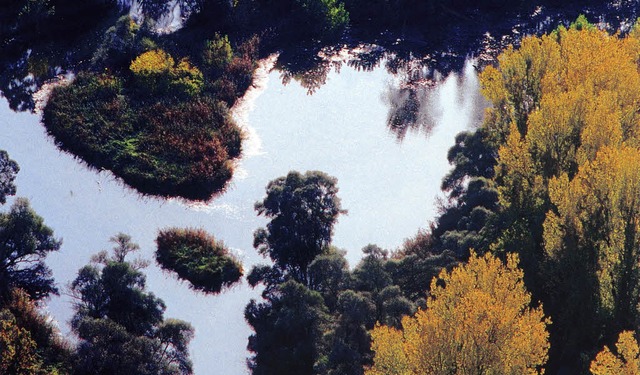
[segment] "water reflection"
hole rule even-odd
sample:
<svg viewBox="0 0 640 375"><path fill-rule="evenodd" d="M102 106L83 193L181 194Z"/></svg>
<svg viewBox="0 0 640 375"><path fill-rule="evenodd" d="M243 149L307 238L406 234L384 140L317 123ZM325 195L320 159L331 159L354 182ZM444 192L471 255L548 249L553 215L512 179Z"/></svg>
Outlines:
<svg viewBox="0 0 640 375"><path fill-rule="evenodd" d="M405 137L408 131L418 132L422 132L426 135L430 135L435 124L434 121L436 117L428 109L433 106L432 91L430 87L397 87L390 85L384 95L385 102L389 106L389 110L387 118L387 126L391 132L395 134L398 140L402 141Z"/></svg>
<svg viewBox="0 0 640 375"><path fill-rule="evenodd" d="M267 45L268 52L280 51L277 66L284 84L296 79L311 95L326 83L327 75L331 70L339 70L342 64L368 72L383 64L390 74L397 74L407 71L407 65L418 63L431 72L440 72L444 77L453 72L462 72L466 58L475 57L480 68L493 62L500 50L508 44L517 44L521 36L548 32L561 24L567 25L582 13L602 27L611 30L627 31L640 14L638 1L578 1L560 2L552 0L524 1L506 7L505 12L491 11L482 12L472 7L460 13L444 12L443 16L395 30L389 30L383 25L357 25L336 45L323 45L318 42L311 42L307 45ZM20 14L19 1L12 5L3 5L0 14L0 90L14 111L31 111L35 108L31 96L42 83L63 71L86 68L106 29L114 24L119 14L128 12L140 21L146 17L151 23L151 29L169 32L180 28L188 16L214 18L224 26L223 17L230 17L234 11L229 5L218 9L213 2L198 0L91 0L65 10L57 9L53 14L49 8L35 9L26 16ZM268 32L268 30L235 30L240 34L250 32ZM420 97L418 93L407 93L408 98ZM72 23L64 22L65 17L77 21ZM195 37L201 34L195 30L189 36ZM351 53L346 60L343 55L345 50ZM185 32L193 25L186 23Z"/></svg>

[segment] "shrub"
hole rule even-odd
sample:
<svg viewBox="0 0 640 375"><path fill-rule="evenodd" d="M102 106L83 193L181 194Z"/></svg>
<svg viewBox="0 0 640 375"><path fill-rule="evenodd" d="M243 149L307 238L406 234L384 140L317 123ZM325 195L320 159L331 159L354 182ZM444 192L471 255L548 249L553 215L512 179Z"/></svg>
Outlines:
<svg viewBox="0 0 640 375"><path fill-rule="evenodd" d="M187 58L181 60L171 73L170 91L174 91L179 94L190 96L194 96L200 93L204 85L204 78L202 72L191 64Z"/></svg>
<svg viewBox="0 0 640 375"><path fill-rule="evenodd" d="M167 53L161 49L157 49L143 53L131 62L130 69L141 88L152 93L163 92L168 91L170 80L170 75L175 64L174 59Z"/></svg>
<svg viewBox="0 0 640 375"><path fill-rule="evenodd" d="M233 122L224 104L196 94L191 100L129 101L127 93L119 79L112 76L81 73L71 85L56 88L44 112L45 125L60 147L79 156L93 167L110 169L127 183L142 193L168 197L178 196L194 200L208 200L216 193L221 192L232 175L234 165L228 160L239 157L241 150L241 131ZM175 85L187 91L199 90L203 82L200 72L185 61L180 63L176 69L183 72L183 76Z"/></svg>
<svg viewBox="0 0 640 375"><path fill-rule="evenodd" d="M65 150L82 156L88 163L100 168L109 164L106 160L117 151L112 148L113 141L121 139L133 131L131 109L126 97L122 95L122 84L119 79L107 74L97 74L80 73L72 84L55 88L43 113L43 119L49 133L54 136L58 146Z"/></svg>
<svg viewBox="0 0 640 375"><path fill-rule="evenodd" d="M215 39L206 41L203 49L202 56L204 64L212 73L216 75L221 73L233 59L233 52L229 40L227 36L220 36L217 32L214 38Z"/></svg>

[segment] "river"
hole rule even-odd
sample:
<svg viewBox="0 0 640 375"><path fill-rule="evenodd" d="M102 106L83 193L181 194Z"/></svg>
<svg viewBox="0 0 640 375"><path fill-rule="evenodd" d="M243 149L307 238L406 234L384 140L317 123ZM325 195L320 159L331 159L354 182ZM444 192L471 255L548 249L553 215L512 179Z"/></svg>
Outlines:
<svg viewBox="0 0 640 375"><path fill-rule="evenodd" d="M158 229L171 226L203 228L226 243L241 259L247 272L255 264L265 262L252 247L252 232L267 222L255 214L253 204L264 197L266 183L293 170L321 170L338 178L339 195L348 214L340 217L335 229L334 245L347 250L347 257L352 267L361 259L360 249L370 243L394 250L434 218L441 179L449 169L446 154L457 133L473 126L482 110L476 73L469 62L460 76L452 74L432 89L423 104L437 124L429 134L410 132L401 142L386 127L390 93L399 82L381 67L365 73L343 65L340 73L330 72L326 84L311 95L295 81L283 86L279 71L264 74L236 114L251 135L245 145L245 154L227 192L207 205L187 204L181 201L144 198L122 184L109 173L90 170L72 156L59 151L40 124L38 115L12 112L3 98L0 104L0 149L5 149L21 168L17 178L18 196L28 197L36 211L64 242L61 250L46 259L61 290L74 278L78 269L87 263L92 254L112 247L107 239L119 232L129 233L140 246L143 257L152 261ZM148 288L165 301L167 308L165 316L187 320L197 329L191 348L195 374L245 374L246 342L251 331L244 321L243 310L249 299L259 297L259 290L252 290L245 282L217 296L207 296L192 291L153 264L146 270ZM68 334L72 300L64 293L50 300L47 308L64 334Z"/></svg>

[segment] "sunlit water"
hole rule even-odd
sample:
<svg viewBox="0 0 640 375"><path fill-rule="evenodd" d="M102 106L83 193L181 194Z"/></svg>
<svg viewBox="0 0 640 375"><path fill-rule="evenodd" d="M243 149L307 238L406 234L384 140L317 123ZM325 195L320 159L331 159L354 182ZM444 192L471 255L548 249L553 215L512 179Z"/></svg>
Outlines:
<svg viewBox="0 0 640 375"><path fill-rule="evenodd" d="M439 195L440 180L449 168L446 155L456 133L470 127L478 112L478 86L473 67L468 63L462 79L452 75L434 89L429 104L437 125L428 138L423 134L408 134L401 143L386 128L387 107L385 95L397 82L382 68L362 73L344 66L340 73L330 73L327 84L310 96L296 82L283 87L277 71L266 75L238 115L250 129L247 152L227 193L207 205L188 205L176 200L166 201L141 197L117 181L110 173L91 171L71 156L58 151L41 126L37 115L11 112L4 100L0 109L0 144L21 167L17 180L18 195L29 198L33 207L64 241L61 251L46 259L62 291L74 277L78 269L87 263L91 255L102 249L110 249L109 237L119 232L129 233L141 245L143 257L152 260L157 229L173 226L204 228L231 247L243 262L246 270L263 260L252 247L252 232L267 222L255 214L252 204L263 197L266 183L293 170L321 170L338 178L342 205L350 213L341 217L335 229L334 244L347 250L350 264L354 266L361 257L360 249L371 242L392 250L429 223L436 213L435 197ZM247 372L245 365L247 336L251 333L243 318L243 310L249 299L258 297L259 292L243 284L214 297L195 293L185 285L153 265L146 270L149 289L167 302L166 316L190 321L197 331L190 349L197 374L242 374ZM49 310L66 335L71 314L71 300L64 295L50 300Z"/></svg>

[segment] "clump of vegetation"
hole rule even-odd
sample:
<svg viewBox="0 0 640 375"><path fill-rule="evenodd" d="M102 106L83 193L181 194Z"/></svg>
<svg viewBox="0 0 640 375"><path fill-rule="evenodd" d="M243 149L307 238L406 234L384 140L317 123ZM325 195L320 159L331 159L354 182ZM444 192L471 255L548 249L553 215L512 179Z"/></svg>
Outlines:
<svg viewBox="0 0 640 375"><path fill-rule="evenodd" d="M150 51L144 52L133 60L130 65L130 70L139 84L138 88L143 90L145 94L150 96L157 95L161 95L165 96L171 92L175 95L180 95L191 97L200 93L204 84L204 78L202 72L191 64L187 58L182 59L176 64L174 59L166 52L160 49L156 49Z"/></svg>
<svg viewBox="0 0 640 375"><path fill-rule="evenodd" d="M214 38L206 41L202 53L202 59L205 67L210 70L215 74L221 74L224 70L233 60L233 52L228 36L221 36L220 34L216 34Z"/></svg>
<svg viewBox="0 0 640 375"><path fill-rule="evenodd" d="M619 338L615 345L615 352L606 346L597 354L596 358L592 361L589 369L592 374L597 375L622 374L636 374L640 368L640 349L632 331L624 331L620 333Z"/></svg>
<svg viewBox="0 0 640 375"><path fill-rule="evenodd" d="M222 289L230 286L239 281L243 274L242 265L229 251L222 242L200 229L187 229L171 228L165 230L161 230L156 240L157 245L156 260L163 269L176 273L180 279L188 281L193 289L207 293L219 293Z"/></svg>
<svg viewBox="0 0 640 375"><path fill-rule="evenodd" d="M115 76L109 73L80 73L73 83L55 89L45 109L43 118L49 134L53 135L59 147L81 157L91 166L100 169L108 169L142 193L170 197L176 196L194 200L205 200L222 191L233 173L233 160L241 155L241 131L232 120L227 105L202 92L205 83L203 73L185 58L176 63L169 54L161 50L152 50L141 54L130 63L131 78Z"/></svg>
<svg viewBox="0 0 640 375"><path fill-rule="evenodd" d="M331 246L333 230L340 214L344 213L338 194L337 179L322 172L312 171L301 173L293 171L268 183L265 198L255 204L256 211L270 220L268 224L254 233L254 246L274 263L267 265L259 265L253 268L247 278L250 285L264 284L262 300L252 300L245 309L245 318L254 331L249 340L248 349L253 353L247 364L253 373L295 374L362 375L365 367L373 364L369 332L378 321L398 328L403 316L413 314L418 306L423 306L427 281L452 261L449 255L433 256L419 256L413 253L415 245L406 245L402 253L407 255L401 259L388 256L390 252L375 245L369 245L362 249L364 257L351 272L344 251ZM421 238L413 242L428 242Z"/></svg>

